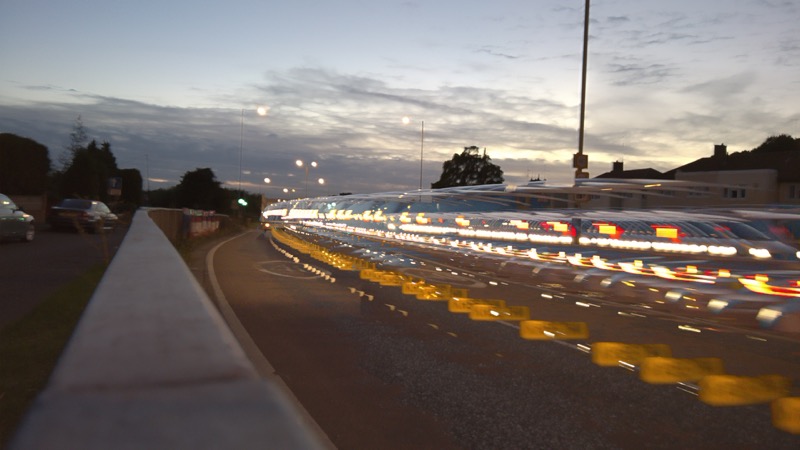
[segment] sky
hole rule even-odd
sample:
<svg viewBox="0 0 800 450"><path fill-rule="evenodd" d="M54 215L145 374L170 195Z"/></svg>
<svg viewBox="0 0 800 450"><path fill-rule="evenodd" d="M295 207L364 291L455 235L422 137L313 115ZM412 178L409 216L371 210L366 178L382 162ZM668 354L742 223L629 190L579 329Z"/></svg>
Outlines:
<svg viewBox="0 0 800 450"><path fill-rule="evenodd" d="M397 0L227 0L223 1L181 0L0 0L0 131L27 137L46 145L57 169L78 116L93 140L109 142L120 168L139 168L148 190L174 186L187 171L209 167L226 187L283 198L283 189L295 189L295 196L413 190L437 181L445 161L469 146L478 146L503 170L506 183L521 184L538 177L553 185L573 182L572 156L578 149L584 14L584 0ZM610 171L613 161L622 161L626 169L652 168L665 171L712 154L714 144L726 143L729 152L752 149L774 134L800 135L800 4L794 0L595 0L591 3L584 147L591 177ZM306 172L294 161L318 162Z"/></svg>

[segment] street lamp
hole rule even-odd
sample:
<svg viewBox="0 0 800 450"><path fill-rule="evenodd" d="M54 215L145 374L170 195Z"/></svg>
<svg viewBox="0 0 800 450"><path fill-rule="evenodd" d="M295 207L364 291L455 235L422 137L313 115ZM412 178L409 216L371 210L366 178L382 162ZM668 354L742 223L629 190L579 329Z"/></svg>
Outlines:
<svg viewBox="0 0 800 450"><path fill-rule="evenodd" d="M301 160L296 160L297 167L305 169L305 189L304 196L308 199L308 182L309 168L312 167L316 168L319 165L314 161L307 165ZM324 181L319 183L324 184Z"/></svg>
<svg viewBox="0 0 800 450"><path fill-rule="evenodd" d="M245 108L241 108L240 141L239 169L238 188L240 197L244 194L241 187L242 179L242 167L243 145L243 136L244 122ZM267 116L270 107L265 106L258 106L256 109L256 113L260 116Z"/></svg>
<svg viewBox="0 0 800 450"><path fill-rule="evenodd" d="M293 188L283 188L282 191L285 194L289 194L291 193L293 194L297 191Z"/></svg>
<svg viewBox="0 0 800 450"><path fill-rule="evenodd" d="M588 47L589 31L590 7L590 0L585 0L585 8L583 50L581 87L581 97L579 127L579 134L578 151L573 158L573 168L575 168L575 179L584 178L589 178L589 173L583 171L588 168L588 158L584 151L584 131L587 72Z"/></svg>
<svg viewBox="0 0 800 450"><path fill-rule="evenodd" d="M424 139L424 120L420 121L421 125L420 142L420 171L419 188L420 192L422 190L423 170L423 161ZM403 125L408 125L412 120L407 116L402 118Z"/></svg>
<svg viewBox="0 0 800 450"><path fill-rule="evenodd" d="M262 211L265 208L267 199L266 192L266 186L261 196L261 207ZM263 180L266 185L267 185L271 184L271 180L269 177L265 177Z"/></svg>

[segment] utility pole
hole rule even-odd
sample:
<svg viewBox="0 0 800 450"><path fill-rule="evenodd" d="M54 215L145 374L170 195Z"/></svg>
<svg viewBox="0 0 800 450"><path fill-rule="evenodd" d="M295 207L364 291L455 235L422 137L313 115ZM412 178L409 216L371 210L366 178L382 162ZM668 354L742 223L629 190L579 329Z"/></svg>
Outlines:
<svg viewBox="0 0 800 450"><path fill-rule="evenodd" d="M584 144L584 132L585 110L588 51L590 0L585 0L585 7L584 31L583 50L582 73L579 135L578 152L574 155L573 166L576 169L575 174L576 179L589 177L589 173L583 171L588 168L588 156L584 154L583 150Z"/></svg>

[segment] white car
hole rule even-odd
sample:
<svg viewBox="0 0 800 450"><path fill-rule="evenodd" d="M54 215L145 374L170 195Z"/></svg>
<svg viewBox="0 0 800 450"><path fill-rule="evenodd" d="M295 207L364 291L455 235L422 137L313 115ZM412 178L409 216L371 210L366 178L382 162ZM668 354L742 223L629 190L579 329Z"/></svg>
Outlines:
<svg viewBox="0 0 800 450"><path fill-rule="evenodd" d="M26 242L32 241L35 235L34 218L23 211L6 195L0 194L0 239L19 240Z"/></svg>

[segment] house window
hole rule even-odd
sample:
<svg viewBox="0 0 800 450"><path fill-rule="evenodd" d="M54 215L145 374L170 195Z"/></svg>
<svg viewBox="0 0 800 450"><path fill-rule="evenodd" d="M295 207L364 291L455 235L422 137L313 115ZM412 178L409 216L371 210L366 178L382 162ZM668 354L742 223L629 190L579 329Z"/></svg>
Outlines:
<svg viewBox="0 0 800 450"><path fill-rule="evenodd" d="M723 193L723 198L729 198L733 199L744 198L746 197L746 189L742 187L737 188L724 188Z"/></svg>
<svg viewBox="0 0 800 450"><path fill-rule="evenodd" d="M706 187L698 187L690 191L689 190L688 196L691 197L695 197L708 196L710 191L709 187L705 186Z"/></svg>
<svg viewBox="0 0 800 450"><path fill-rule="evenodd" d="M794 199L800 197L800 189L798 189L798 185L792 184L790 185L789 186L789 193L788 198Z"/></svg>

